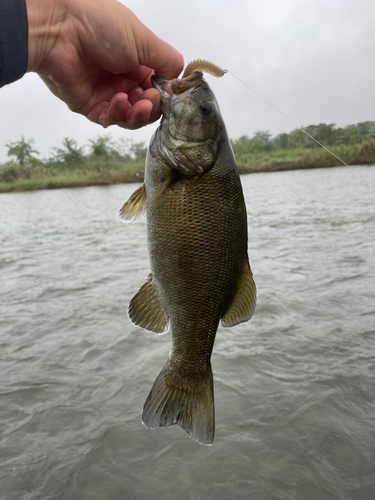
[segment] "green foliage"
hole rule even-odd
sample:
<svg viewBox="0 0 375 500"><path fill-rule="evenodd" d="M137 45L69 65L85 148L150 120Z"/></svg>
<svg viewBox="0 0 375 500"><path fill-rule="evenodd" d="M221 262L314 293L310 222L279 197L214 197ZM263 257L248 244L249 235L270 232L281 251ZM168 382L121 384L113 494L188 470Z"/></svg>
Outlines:
<svg viewBox="0 0 375 500"><path fill-rule="evenodd" d="M363 159L365 161L369 163L373 161L374 161L375 155L375 139L371 138L360 146L359 149L359 154Z"/></svg>
<svg viewBox="0 0 375 500"><path fill-rule="evenodd" d="M147 153L147 147L144 142L134 142L130 144L129 150L131 157L138 161L145 160Z"/></svg>
<svg viewBox="0 0 375 500"><path fill-rule="evenodd" d="M280 134L274 138L273 142L276 149L286 149L288 144L288 135L287 133L283 133L281 134Z"/></svg>
<svg viewBox="0 0 375 500"><path fill-rule="evenodd" d="M32 155L38 153L33 147L34 139L25 140L22 136L20 141L7 143L8 155L16 159L0 165L0 192L19 190L109 184L137 181L142 181L147 150L145 142L136 142L125 138L115 141L107 134L90 140L86 147L79 147L75 139L65 137L61 148L52 148L52 156L41 162ZM330 167L341 163L317 144L299 129L288 133L280 134L273 138L268 131L258 131L251 137L244 135L231 142L235 155L240 173L263 171L285 170L301 168ZM305 130L349 165L360 164L375 164L375 122L367 121L337 129L334 124L323 124L306 126Z"/></svg>
<svg viewBox="0 0 375 500"><path fill-rule="evenodd" d="M237 140L231 141L232 145L235 155L240 154L238 155L249 153L256 153L264 151L268 151L272 150L271 134L266 131L257 131L254 136L255 137L250 138L246 135L241 137Z"/></svg>
<svg viewBox="0 0 375 500"><path fill-rule="evenodd" d="M235 155L242 155L252 151L251 150L250 143L250 139L247 135L245 135L236 140L231 140L231 144Z"/></svg>
<svg viewBox="0 0 375 500"><path fill-rule="evenodd" d="M25 140L23 135L20 141L10 142L6 144L6 148L8 149L7 156L14 156L18 164L22 166L25 166L31 163L34 158L33 154L40 154L37 150L33 149L33 144L35 143L34 139Z"/></svg>
<svg viewBox="0 0 375 500"><path fill-rule="evenodd" d="M99 158L107 158L111 156L114 150L114 142L109 135L103 135L102 136L98 136L94 139L89 139L90 147L90 153L92 157Z"/></svg>
<svg viewBox="0 0 375 500"><path fill-rule="evenodd" d="M63 147L59 148L55 147L51 149L54 153L54 160L58 162L62 162L69 166L76 165L82 163L84 159L84 147L78 147L77 140L67 137L63 138Z"/></svg>
<svg viewBox="0 0 375 500"><path fill-rule="evenodd" d="M311 125L304 128L307 133L319 142L325 146L329 146L335 144L335 124L331 124L327 125L327 124L322 123L318 125ZM306 139L305 140L305 147L311 148L312 147L321 147L309 137L304 134Z"/></svg>
<svg viewBox="0 0 375 500"><path fill-rule="evenodd" d="M144 161L146 157L147 153L147 145L143 142L134 142L133 140L125 138L120 138L115 144L116 151L119 157L125 160L131 160L131 159L139 161Z"/></svg>
<svg viewBox="0 0 375 500"><path fill-rule="evenodd" d="M10 165L3 166L0 171L0 181L4 183L8 183L17 181L19 177L19 169L14 165L10 164Z"/></svg>
<svg viewBox="0 0 375 500"><path fill-rule="evenodd" d="M237 158L246 155L251 155L279 150L288 150L320 148L319 144L312 139L300 129L296 129L288 134L284 133L272 138L269 132L265 131L257 131L251 139L245 135L236 140L231 141L234 152ZM335 124L327 124L321 123L317 125L310 125L302 128L317 141L327 147L345 145L355 145L375 138L375 122L367 121L353 125L349 125L343 128L337 128Z"/></svg>

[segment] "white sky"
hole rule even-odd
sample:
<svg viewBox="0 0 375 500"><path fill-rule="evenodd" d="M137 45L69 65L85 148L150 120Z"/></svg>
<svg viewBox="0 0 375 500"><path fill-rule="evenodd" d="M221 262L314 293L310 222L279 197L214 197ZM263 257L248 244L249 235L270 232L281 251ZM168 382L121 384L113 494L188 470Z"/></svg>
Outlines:
<svg viewBox="0 0 375 500"><path fill-rule="evenodd" d="M335 123L340 126L375 119L375 0L191 0L187 1L169 0L130 0L123 2L154 32L181 52L187 63L196 58L208 59L233 73L301 126L322 123ZM129 131L114 127L105 130L71 111L49 92L37 75L28 73L23 79L0 90L0 161L6 160L6 142L19 140L22 134L26 139L35 138L35 148L40 151L42 157L48 156L51 147L60 146L64 136L75 138L80 146L100 134L108 132L116 139L123 137L148 143L156 124L136 131ZM231 139L246 134L250 136L258 130L267 130L273 135L295 129L293 125L235 79L230 73L222 79L206 76L217 97Z"/></svg>

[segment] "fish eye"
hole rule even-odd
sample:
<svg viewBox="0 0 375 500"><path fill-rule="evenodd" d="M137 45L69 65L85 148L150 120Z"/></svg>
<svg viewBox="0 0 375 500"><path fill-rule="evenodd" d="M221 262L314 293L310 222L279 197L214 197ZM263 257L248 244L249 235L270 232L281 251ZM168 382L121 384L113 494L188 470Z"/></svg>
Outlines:
<svg viewBox="0 0 375 500"><path fill-rule="evenodd" d="M200 114L204 117L206 117L210 115L213 110L213 107L210 101L204 101L200 104L199 108Z"/></svg>

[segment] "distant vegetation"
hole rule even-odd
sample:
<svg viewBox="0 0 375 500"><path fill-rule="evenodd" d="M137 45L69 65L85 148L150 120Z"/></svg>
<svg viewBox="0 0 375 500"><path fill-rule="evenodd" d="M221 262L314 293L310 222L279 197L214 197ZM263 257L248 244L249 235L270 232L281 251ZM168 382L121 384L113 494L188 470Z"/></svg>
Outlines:
<svg viewBox="0 0 375 500"><path fill-rule="evenodd" d="M142 181L147 148L145 142L134 142L126 139L115 141L108 135L102 135L90 140L85 146L79 146L73 138L65 137L61 146L52 148L49 158L39 159L34 139L26 139L22 136L20 141L6 143L9 160L0 166L0 192L50 188L109 184ZM300 130L296 129L289 134L285 133L272 137L268 131L258 131L251 138L246 135L231 141L240 173L337 166L341 163ZM375 164L375 122L369 121L339 128L332 124L307 125L304 130L349 165L360 164Z"/></svg>
<svg viewBox="0 0 375 500"><path fill-rule="evenodd" d="M6 146L10 160L0 166L0 192L66 187L113 184L118 183L142 181L147 148L144 142L134 142L126 139L115 142L109 135L103 135L90 140L87 145L80 147L74 139L68 137L64 138L61 146L52 148L50 157L43 159L37 159L38 152L34 147L34 140L21 137L20 141L7 143Z"/></svg>
<svg viewBox="0 0 375 500"><path fill-rule="evenodd" d="M327 167L341 165L343 164L320 146L300 129L296 129L289 133L283 133L272 138L268 132L260 131L256 132L253 137L243 136L236 140L231 141L240 172L245 173L252 172ZM375 163L375 121L366 121L340 129L333 124L311 125L303 128L309 134L349 165L360 164L370 164Z"/></svg>

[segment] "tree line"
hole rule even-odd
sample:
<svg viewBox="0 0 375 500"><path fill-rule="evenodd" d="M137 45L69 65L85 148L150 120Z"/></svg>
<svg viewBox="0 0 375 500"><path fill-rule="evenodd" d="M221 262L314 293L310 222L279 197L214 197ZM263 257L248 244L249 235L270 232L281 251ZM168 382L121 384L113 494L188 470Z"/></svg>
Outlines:
<svg viewBox="0 0 375 500"><path fill-rule="evenodd" d="M90 161L96 163L110 160L115 162L144 161L147 151L147 145L143 142L135 142L129 139L114 140L107 134L89 140L88 144L80 147L76 140L68 137L64 138L60 147L53 147L49 156L44 159L38 159L39 152L35 147L35 139L26 139L22 136L19 141L6 143L7 153L10 160L2 166L17 165L24 167L30 166L57 167L62 165L66 168L77 168ZM291 132L279 134L274 137L267 131L258 131L251 137L244 135L235 140L230 140L236 156L249 155L280 150L292 150L318 148L318 144L309 137L300 129L296 129ZM368 121L344 127L338 127L334 124L307 125L304 130L322 144L326 146L339 146L360 144L375 138L375 121Z"/></svg>
<svg viewBox="0 0 375 500"><path fill-rule="evenodd" d="M15 163L23 167L28 166L36 166L42 164L46 167L57 167L62 164L66 167L76 167L81 165L87 160L109 160L125 162L131 160L135 160L140 161L145 159L147 151L147 145L143 142L135 142L129 139L120 139L116 142L107 134L89 140L88 144L80 147L75 139L67 137L64 138L60 147L52 147L50 154L47 158L40 160L35 156L41 154L34 148L35 144L35 139L26 139L22 135L20 140L14 142L10 141L5 146L7 149L7 156L10 157L10 163Z"/></svg>
<svg viewBox="0 0 375 500"><path fill-rule="evenodd" d="M273 137L266 131L257 131L251 139L246 135L242 136L238 139L231 141L235 155L252 154L281 150L309 149L321 147L316 142L309 137L300 129L296 129L289 133L283 133ZM359 144L375 138L375 121L366 121L344 127L337 127L335 123L329 124L310 125L302 128L312 137L325 146L338 146Z"/></svg>

